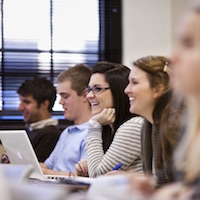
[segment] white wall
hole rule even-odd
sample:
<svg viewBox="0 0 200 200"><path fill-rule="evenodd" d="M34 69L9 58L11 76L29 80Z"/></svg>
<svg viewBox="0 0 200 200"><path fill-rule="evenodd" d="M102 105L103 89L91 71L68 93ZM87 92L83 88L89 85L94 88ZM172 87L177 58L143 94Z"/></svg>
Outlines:
<svg viewBox="0 0 200 200"><path fill-rule="evenodd" d="M122 59L123 59L122 63L130 67L132 66L132 61L139 58L143 56L152 55L163 55L168 56L171 52L171 0L122 0L122 6L123 6L122 10L123 14L122 13L123 29L123 54Z"/></svg>
<svg viewBox="0 0 200 200"><path fill-rule="evenodd" d="M130 67L131 67L134 60L139 58L143 56L152 55L159 55L170 56L171 52L173 48L173 38L176 27L178 22L185 11L193 5L197 4L200 5L200 0L122 0L122 10L123 44L123 48L122 63Z"/></svg>
<svg viewBox="0 0 200 200"><path fill-rule="evenodd" d="M172 24L171 28L172 44L173 42L175 33L177 25L179 22L183 14L189 9L193 6L197 4L199 4L200 6L200 0L171 0L171 12Z"/></svg>

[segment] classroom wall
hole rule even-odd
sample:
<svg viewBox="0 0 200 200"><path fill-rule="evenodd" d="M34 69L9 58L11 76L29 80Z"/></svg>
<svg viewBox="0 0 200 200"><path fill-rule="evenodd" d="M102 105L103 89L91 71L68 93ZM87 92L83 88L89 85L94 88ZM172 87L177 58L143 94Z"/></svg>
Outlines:
<svg viewBox="0 0 200 200"><path fill-rule="evenodd" d="M123 24L122 22L123 32L123 51L122 60L123 64L127 65L127 66L131 67L132 61L140 57L148 55L169 55L171 51L171 0L122 0L122 18Z"/></svg>
<svg viewBox="0 0 200 200"><path fill-rule="evenodd" d="M199 4L200 6L200 1L198 0L171 0L171 17L172 15L171 20L172 18L171 25L171 31L172 43L173 43L175 39L174 37L177 25L179 22L181 18L181 17L184 13L186 11L193 6L197 4Z"/></svg>
<svg viewBox="0 0 200 200"><path fill-rule="evenodd" d="M161 55L170 56L173 48L174 39L174 35L175 29L180 18L185 11L194 4L200 4L200 0L122 0L122 10L123 44L123 48L122 63L130 67L132 66L132 61L143 56L152 55Z"/></svg>

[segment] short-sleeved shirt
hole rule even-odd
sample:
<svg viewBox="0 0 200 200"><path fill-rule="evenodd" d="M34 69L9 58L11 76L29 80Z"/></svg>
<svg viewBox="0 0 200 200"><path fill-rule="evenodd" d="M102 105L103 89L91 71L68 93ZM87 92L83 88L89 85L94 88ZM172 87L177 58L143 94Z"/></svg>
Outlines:
<svg viewBox="0 0 200 200"><path fill-rule="evenodd" d="M53 151L50 156L46 159L45 164L51 169L57 171L75 172L75 164L82 159L86 159L86 139L88 132L88 122L85 123L80 125L72 125L68 127L62 132L60 137Z"/></svg>

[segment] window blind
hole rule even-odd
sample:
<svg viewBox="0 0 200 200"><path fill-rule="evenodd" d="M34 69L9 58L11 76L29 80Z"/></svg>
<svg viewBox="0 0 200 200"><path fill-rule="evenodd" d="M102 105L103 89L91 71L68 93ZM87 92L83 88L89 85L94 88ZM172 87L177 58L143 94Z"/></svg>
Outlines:
<svg viewBox="0 0 200 200"><path fill-rule="evenodd" d="M0 60L0 103L1 115L5 114L6 111L14 111L18 109L19 99L16 90L24 80L29 79L36 75L43 76L55 83L57 75L62 71L79 63L85 63L92 67L94 63L100 60L105 60L121 62L121 1L107 0L30 0L1 0L1 13L0 17L1 27L0 34L1 38L0 43ZM54 110L61 110L56 101Z"/></svg>

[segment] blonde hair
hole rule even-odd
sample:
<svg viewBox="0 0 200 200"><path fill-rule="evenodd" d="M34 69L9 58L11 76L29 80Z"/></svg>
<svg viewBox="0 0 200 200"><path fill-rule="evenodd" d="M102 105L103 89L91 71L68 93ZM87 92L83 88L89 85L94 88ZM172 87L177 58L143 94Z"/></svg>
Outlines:
<svg viewBox="0 0 200 200"><path fill-rule="evenodd" d="M187 99L188 105L188 124L185 135L184 135L180 144L176 152L175 157L176 165L177 169L183 172L185 177L186 182L192 182L196 177L200 176L200 161L199 157L200 149L200 115L198 107L199 107L198 103L191 97Z"/></svg>

